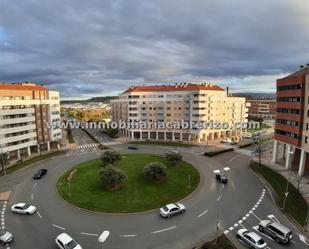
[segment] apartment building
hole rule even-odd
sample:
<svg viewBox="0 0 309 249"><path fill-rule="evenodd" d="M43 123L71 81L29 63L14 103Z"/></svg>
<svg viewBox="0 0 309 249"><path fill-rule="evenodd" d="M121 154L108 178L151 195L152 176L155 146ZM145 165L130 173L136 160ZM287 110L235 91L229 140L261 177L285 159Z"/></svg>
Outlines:
<svg viewBox="0 0 309 249"><path fill-rule="evenodd" d="M255 98L248 98L247 97L246 102L249 103L249 116L252 117L261 118L265 120L274 120L275 118L276 105L276 101L275 99Z"/></svg>
<svg viewBox="0 0 309 249"><path fill-rule="evenodd" d="M38 85L31 83L0 83L0 153L7 153L9 158L21 159L22 156L29 156L33 152L40 152L40 150L50 150L50 143L61 140L61 130L55 127L50 130L47 123L60 122L60 107L59 92L54 91L50 91L44 86Z"/></svg>
<svg viewBox="0 0 309 249"><path fill-rule="evenodd" d="M283 151L282 155L285 159L285 167L288 169L292 167L298 171L298 175L300 176L309 174L309 155L308 157L309 149L309 63L305 66L301 66L298 71L278 80L276 85L277 89L276 96L277 100L276 115L273 156L272 161L277 162L279 155L279 146L283 147Z"/></svg>
<svg viewBox="0 0 309 249"><path fill-rule="evenodd" d="M166 85L161 85L135 86L131 87L121 94L119 98L111 101L112 115L112 121L122 121L131 123L140 121L150 123L156 122L171 123L175 122L180 123L185 122L190 124L201 123L209 124L211 122L223 124L228 123L229 127L174 127L142 127L134 128L128 127L124 129L120 129L121 134L131 139L148 140L158 140L181 141L206 143L211 140L229 137L238 139L243 131L242 127L235 127L237 123L247 123L248 111L244 98L231 96L228 92L216 85L203 83L201 84L184 84Z"/></svg>

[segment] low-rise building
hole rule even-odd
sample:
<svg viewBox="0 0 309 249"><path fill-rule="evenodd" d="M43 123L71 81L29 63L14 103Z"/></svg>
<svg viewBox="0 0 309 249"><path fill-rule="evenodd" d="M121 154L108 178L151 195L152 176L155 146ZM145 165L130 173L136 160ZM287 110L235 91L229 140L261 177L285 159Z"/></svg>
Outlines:
<svg viewBox="0 0 309 249"><path fill-rule="evenodd" d="M60 122L60 111L59 92L54 91L50 91L44 86L38 85L31 83L0 83L0 154L8 153L7 154L9 158L13 158L20 159L23 154L31 155L32 151L39 151L45 149L49 150L51 142L59 141L62 137L60 127L50 125L56 122Z"/></svg>
<svg viewBox="0 0 309 249"><path fill-rule="evenodd" d="M255 98L248 98L247 97L246 102L249 103L249 117L261 118L265 120L273 120L275 119L276 101L275 99Z"/></svg>

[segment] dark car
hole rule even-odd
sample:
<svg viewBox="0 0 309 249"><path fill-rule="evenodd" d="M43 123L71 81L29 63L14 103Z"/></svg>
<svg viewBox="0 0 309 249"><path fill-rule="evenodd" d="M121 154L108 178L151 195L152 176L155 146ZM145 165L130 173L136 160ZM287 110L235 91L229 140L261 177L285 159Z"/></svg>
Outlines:
<svg viewBox="0 0 309 249"><path fill-rule="evenodd" d="M130 145L129 144L128 149L133 150L139 150L138 146L134 145Z"/></svg>
<svg viewBox="0 0 309 249"><path fill-rule="evenodd" d="M226 184L228 181L228 180L224 173L218 173L217 175L216 173L216 178L218 182Z"/></svg>
<svg viewBox="0 0 309 249"><path fill-rule="evenodd" d="M39 179L44 176L47 172L47 169L40 169L34 174L33 179Z"/></svg>

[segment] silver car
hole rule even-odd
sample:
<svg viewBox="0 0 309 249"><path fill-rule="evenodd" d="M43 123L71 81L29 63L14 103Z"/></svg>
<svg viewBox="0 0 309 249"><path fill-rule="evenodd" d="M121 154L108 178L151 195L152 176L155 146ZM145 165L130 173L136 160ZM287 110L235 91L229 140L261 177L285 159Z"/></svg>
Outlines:
<svg viewBox="0 0 309 249"><path fill-rule="evenodd" d="M249 248L259 249L263 249L270 248L266 245L268 244L258 235L257 234L246 229L239 229L237 233L237 238L243 241Z"/></svg>
<svg viewBox="0 0 309 249"><path fill-rule="evenodd" d="M281 224L280 223L269 220L264 220L259 223L259 231L268 235L272 238L278 243L281 243L286 244L292 240L292 231L288 228Z"/></svg>
<svg viewBox="0 0 309 249"><path fill-rule="evenodd" d="M168 218L174 215L180 214L185 212L186 209L184 205L180 203L172 203L170 204L163 206L165 207L160 208L160 215L165 218Z"/></svg>
<svg viewBox="0 0 309 249"><path fill-rule="evenodd" d="M9 232L5 230L1 230L0 228L0 243L2 244L6 244L10 243L13 239L13 235Z"/></svg>

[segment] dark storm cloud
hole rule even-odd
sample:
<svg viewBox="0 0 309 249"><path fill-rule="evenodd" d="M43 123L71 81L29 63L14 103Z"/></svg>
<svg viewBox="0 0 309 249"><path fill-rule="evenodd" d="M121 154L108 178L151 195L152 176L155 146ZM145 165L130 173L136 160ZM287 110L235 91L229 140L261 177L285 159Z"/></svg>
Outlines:
<svg viewBox="0 0 309 249"><path fill-rule="evenodd" d="M0 81L32 81L45 84L54 89L60 90L63 96L86 96L108 94L123 90L130 85L145 82L165 82L207 80L229 83L232 87L244 90L244 85L250 90L255 89L272 90L276 78L296 69L300 63L305 63L309 60L308 1L283 0L257 1L237 0L233 1L195 0L160 1L122 0L91 1L71 0L37 1L33 0L23 1L0 0ZM270 82L260 82L266 79Z"/></svg>

